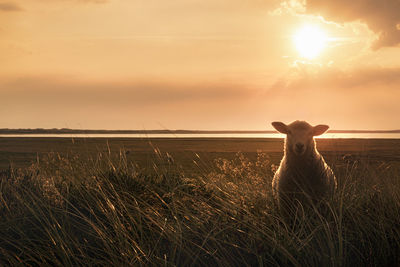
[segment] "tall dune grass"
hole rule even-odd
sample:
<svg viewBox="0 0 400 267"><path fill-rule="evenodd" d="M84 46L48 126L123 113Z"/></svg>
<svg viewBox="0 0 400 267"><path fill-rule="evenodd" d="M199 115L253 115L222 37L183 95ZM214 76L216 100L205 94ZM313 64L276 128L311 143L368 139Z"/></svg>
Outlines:
<svg viewBox="0 0 400 267"><path fill-rule="evenodd" d="M97 158L63 157L56 154L50 154L23 170L9 169L0 173L0 265L18 265L37 266L41 265L168 266L239 266L342 266L363 265L400 266L400 168L396 163L371 165L366 162L338 160L333 166L338 178L339 187L333 199L327 202L328 212L323 215L316 210L300 213L290 225L282 219L271 195L271 182L275 166L269 160L267 155L259 153L257 161L252 162L240 153L234 160L218 159L213 166L194 177L187 173L167 154L156 150L153 170L142 169L127 160L123 152L117 155L99 153Z"/></svg>

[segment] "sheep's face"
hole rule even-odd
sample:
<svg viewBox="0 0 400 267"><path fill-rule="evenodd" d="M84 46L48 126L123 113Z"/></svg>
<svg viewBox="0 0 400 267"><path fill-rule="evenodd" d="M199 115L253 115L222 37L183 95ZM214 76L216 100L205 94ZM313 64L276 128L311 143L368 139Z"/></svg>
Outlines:
<svg viewBox="0 0 400 267"><path fill-rule="evenodd" d="M318 125L314 127L304 121L296 121L288 125L281 122L273 122L272 124L275 129L280 132L286 134L286 149L298 156L302 156L308 151L312 150L314 146L314 141L313 137L322 134L330 127L326 125Z"/></svg>

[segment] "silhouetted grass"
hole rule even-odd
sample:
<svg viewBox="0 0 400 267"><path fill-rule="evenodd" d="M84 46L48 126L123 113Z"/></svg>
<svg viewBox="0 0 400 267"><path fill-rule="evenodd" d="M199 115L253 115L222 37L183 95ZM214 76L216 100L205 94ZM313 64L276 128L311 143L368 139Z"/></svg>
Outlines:
<svg viewBox="0 0 400 267"><path fill-rule="evenodd" d="M333 199L327 202L328 212L323 215L316 210L294 217L294 224L288 225L281 217L271 195L271 183L274 167L267 155L259 153L257 161L250 161L240 152L233 160L218 159L213 166L203 166L200 161L193 164L199 168L200 175L193 176L183 171L170 155L156 150L152 169L142 169L127 160L123 151L117 155L110 153L99 153L96 158L84 158L49 154L28 168L20 170L10 169L0 173L0 265L86 265L123 266L129 265L172 266L198 265L205 266L241 266L246 265L271 266L343 266L364 265L394 266L400 264L400 168L396 163L373 165L354 159L347 161L339 159L332 166L338 178L339 187Z"/></svg>

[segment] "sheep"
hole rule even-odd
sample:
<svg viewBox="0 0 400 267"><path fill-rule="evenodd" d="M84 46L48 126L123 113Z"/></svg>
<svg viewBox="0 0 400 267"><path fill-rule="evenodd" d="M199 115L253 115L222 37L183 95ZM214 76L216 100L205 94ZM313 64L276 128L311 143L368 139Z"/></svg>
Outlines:
<svg viewBox="0 0 400 267"><path fill-rule="evenodd" d="M326 163L321 154L317 151L314 136L318 136L326 132L329 126L325 125L318 125L314 127L304 121L297 120L288 125L281 122L272 122L272 125L277 131L286 135L284 147L284 155L272 181L272 191L278 203L278 208L287 215L299 206L295 205L299 203L304 207L309 204L316 204L333 193L337 186L336 178L332 170Z"/></svg>

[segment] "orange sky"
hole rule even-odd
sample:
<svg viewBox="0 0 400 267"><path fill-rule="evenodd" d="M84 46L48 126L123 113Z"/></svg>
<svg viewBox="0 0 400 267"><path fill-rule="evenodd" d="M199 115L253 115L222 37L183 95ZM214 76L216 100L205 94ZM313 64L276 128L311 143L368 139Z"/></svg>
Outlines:
<svg viewBox="0 0 400 267"><path fill-rule="evenodd" d="M248 0L71 0L0 0L0 113L0 128L39 128L122 129L160 129L265 130L272 129L269 122L277 120L288 122L298 119L306 120L313 124L322 123L328 124L334 129L400 129L400 11L399 0L372 1L368 0L345 1L341 0L276 1ZM292 37L305 25L312 25L322 30L327 38L325 46L315 58L305 58L297 49Z"/></svg>

